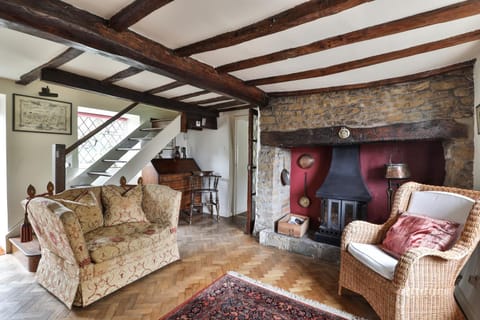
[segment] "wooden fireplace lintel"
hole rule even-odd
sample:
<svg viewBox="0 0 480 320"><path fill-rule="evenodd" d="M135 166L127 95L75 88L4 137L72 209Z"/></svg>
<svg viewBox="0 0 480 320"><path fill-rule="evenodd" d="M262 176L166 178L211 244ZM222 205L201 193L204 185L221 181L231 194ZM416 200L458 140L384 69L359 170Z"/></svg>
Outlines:
<svg viewBox="0 0 480 320"><path fill-rule="evenodd" d="M273 131L261 132L261 141L262 145L289 148L293 147L335 145L346 145L379 142L398 141L433 140L445 140L463 138L468 138L468 126L454 120L442 119L410 123L400 123L382 126L372 127L358 127L336 126L322 128L306 129L301 129L293 131ZM346 138L340 138L339 133L343 127L348 129L349 136Z"/></svg>

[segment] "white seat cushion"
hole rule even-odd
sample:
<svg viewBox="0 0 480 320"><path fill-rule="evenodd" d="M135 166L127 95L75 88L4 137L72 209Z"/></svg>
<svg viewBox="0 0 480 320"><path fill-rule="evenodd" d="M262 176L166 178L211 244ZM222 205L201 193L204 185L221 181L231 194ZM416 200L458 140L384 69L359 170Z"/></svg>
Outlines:
<svg viewBox="0 0 480 320"><path fill-rule="evenodd" d="M347 251L358 260L363 264L372 270L376 272L385 278L391 280L393 280L395 270L398 260L389 255L382 250L376 245L352 242L348 244Z"/></svg>
<svg viewBox="0 0 480 320"><path fill-rule="evenodd" d="M417 191L412 193L407 211L407 212L420 215L425 215L432 218L446 220L456 222L463 226L465 223L469 213L474 205L475 201L471 198L454 193L434 191Z"/></svg>

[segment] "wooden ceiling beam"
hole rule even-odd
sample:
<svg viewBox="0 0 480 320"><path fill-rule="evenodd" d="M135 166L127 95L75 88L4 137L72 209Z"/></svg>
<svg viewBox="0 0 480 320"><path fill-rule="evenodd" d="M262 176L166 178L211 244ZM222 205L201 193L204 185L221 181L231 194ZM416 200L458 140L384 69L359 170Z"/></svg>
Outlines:
<svg viewBox="0 0 480 320"><path fill-rule="evenodd" d="M221 103L218 104L205 106L209 109L212 110L216 110L233 107L234 107L246 104L244 103L246 102L238 101L231 101L227 102Z"/></svg>
<svg viewBox="0 0 480 320"><path fill-rule="evenodd" d="M328 1L322 0L311 0L307 2L273 16L267 18L260 21L237 30L231 31L179 48L175 50L176 55L187 56L197 53L213 50L230 46L260 37L278 32L318 19L327 16L335 14L373 0L332 0Z"/></svg>
<svg viewBox="0 0 480 320"><path fill-rule="evenodd" d="M279 97L294 96L318 94L321 93L338 91L362 89L408 82L415 81L452 71L467 68L472 68L476 61L474 60L464 62L436 69L405 76L397 77L362 83L338 86L304 90L276 92L268 92L270 97Z"/></svg>
<svg viewBox="0 0 480 320"><path fill-rule="evenodd" d="M203 91L197 91L192 93L186 94L179 96L174 97L171 99L178 100L185 100L190 98L195 97L206 94L210 93L210 92L206 90L201 90Z"/></svg>
<svg viewBox="0 0 480 320"><path fill-rule="evenodd" d="M355 43L394 34L449 21L475 15L480 13L480 0L470 0L423 13L373 26L343 34L320 40L306 45L288 49L231 63L218 67L217 70L221 72L230 72L254 67L300 56Z"/></svg>
<svg viewBox="0 0 480 320"><path fill-rule="evenodd" d="M44 81L84 90L90 91L126 99L133 101L180 112L184 112L203 115L206 116L218 116L218 113L195 105L165 98L158 96L125 88L101 81L56 69L47 69L49 68L41 70L41 79Z"/></svg>
<svg viewBox="0 0 480 320"><path fill-rule="evenodd" d="M223 96L218 96L220 97L208 98L210 99L199 100L195 101L195 103L200 105L204 104L208 104L217 102L221 102L229 100L232 100L232 98Z"/></svg>
<svg viewBox="0 0 480 320"><path fill-rule="evenodd" d="M408 48L365 58L316 69L276 76L268 77L252 80L245 82L251 85L261 85L292 81L319 77L347 71L395 60L437 50L462 44L468 42L475 41L480 39L480 29L474 31L462 34L441 40L423 44Z"/></svg>
<svg viewBox="0 0 480 320"><path fill-rule="evenodd" d="M119 81L137 74L144 71L135 67L130 67L117 73L103 80L102 81L106 83L113 83Z"/></svg>
<svg viewBox="0 0 480 320"><path fill-rule="evenodd" d="M220 112L228 112L242 110L248 109L255 108L255 106L250 104L247 104L242 106L229 108L221 109L217 110Z"/></svg>
<svg viewBox="0 0 480 320"><path fill-rule="evenodd" d="M123 31L127 29L131 26L154 11L173 1L174 0L136 0L125 7L109 19L109 26L118 31Z"/></svg>
<svg viewBox="0 0 480 320"><path fill-rule="evenodd" d="M18 84L27 85L36 80L40 78L40 73L43 68L56 68L72 60L77 57L83 53L84 51L73 48L69 48L51 60L46 63L41 65L26 73L22 75L18 81L15 82Z"/></svg>
<svg viewBox="0 0 480 320"><path fill-rule="evenodd" d="M151 94L155 94L170 90L180 87L185 85L185 83L177 81L176 81L148 90L147 93Z"/></svg>
<svg viewBox="0 0 480 320"><path fill-rule="evenodd" d="M106 20L58 0L44 0L40 1L22 0L0 0L0 25L13 29L19 30L41 38L53 39L58 42L67 44L78 49L98 53L131 66L150 71L207 90L234 97L241 100L262 106L268 104L268 96L258 88L246 85L239 79L229 75L220 73L210 66L190 58L183 58L175 55L172 51L158 43L130 31L118 32L108 26Z"/></svg>

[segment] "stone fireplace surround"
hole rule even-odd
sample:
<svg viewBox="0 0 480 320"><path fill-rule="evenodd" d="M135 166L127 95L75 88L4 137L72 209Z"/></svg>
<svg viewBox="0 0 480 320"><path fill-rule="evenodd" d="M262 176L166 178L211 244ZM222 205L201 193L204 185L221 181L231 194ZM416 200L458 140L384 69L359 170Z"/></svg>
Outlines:
<svg viewBox="0 0 480 320"><path fill-rule="evenodd" d="M260 235L260 242L265 245L272 245L286 250L303 253L320 259L335 260L337 255L334 249L327 245L307 243L307 247L296 239L281 236L275 233L275 222L290 211L290 188L281 184L280 174L285 164L290 170L291 156L290 148L345 144L359 144L386 141L440 140L443 144L445 163L445 178L444 185L467 188L473 188L473 116L474 112L473 63L472 65L414 81L355 90L334 91L303 96L292 96L273 98L268 106L260 110L261 149L259 156L257 195L257 207L254 232ZM347 139L340 139L336 134L344 126L350 129L352 135Z"/></svg>

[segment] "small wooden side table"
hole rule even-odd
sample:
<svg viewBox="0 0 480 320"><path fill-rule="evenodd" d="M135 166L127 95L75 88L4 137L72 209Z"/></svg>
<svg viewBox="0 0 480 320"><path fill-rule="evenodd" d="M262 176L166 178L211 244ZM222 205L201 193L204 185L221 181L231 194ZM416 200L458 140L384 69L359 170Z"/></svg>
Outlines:
<svg viewBox="0 0 480 320"><path fill-rule="evenodd" d="M41 258L41 253L40 246L38 240L34 237L32 241L26 242L21 242L20 236L13 238L8 238L12 245L12 253L21 263L29 272L36 272L40 258Z"/></svg>

